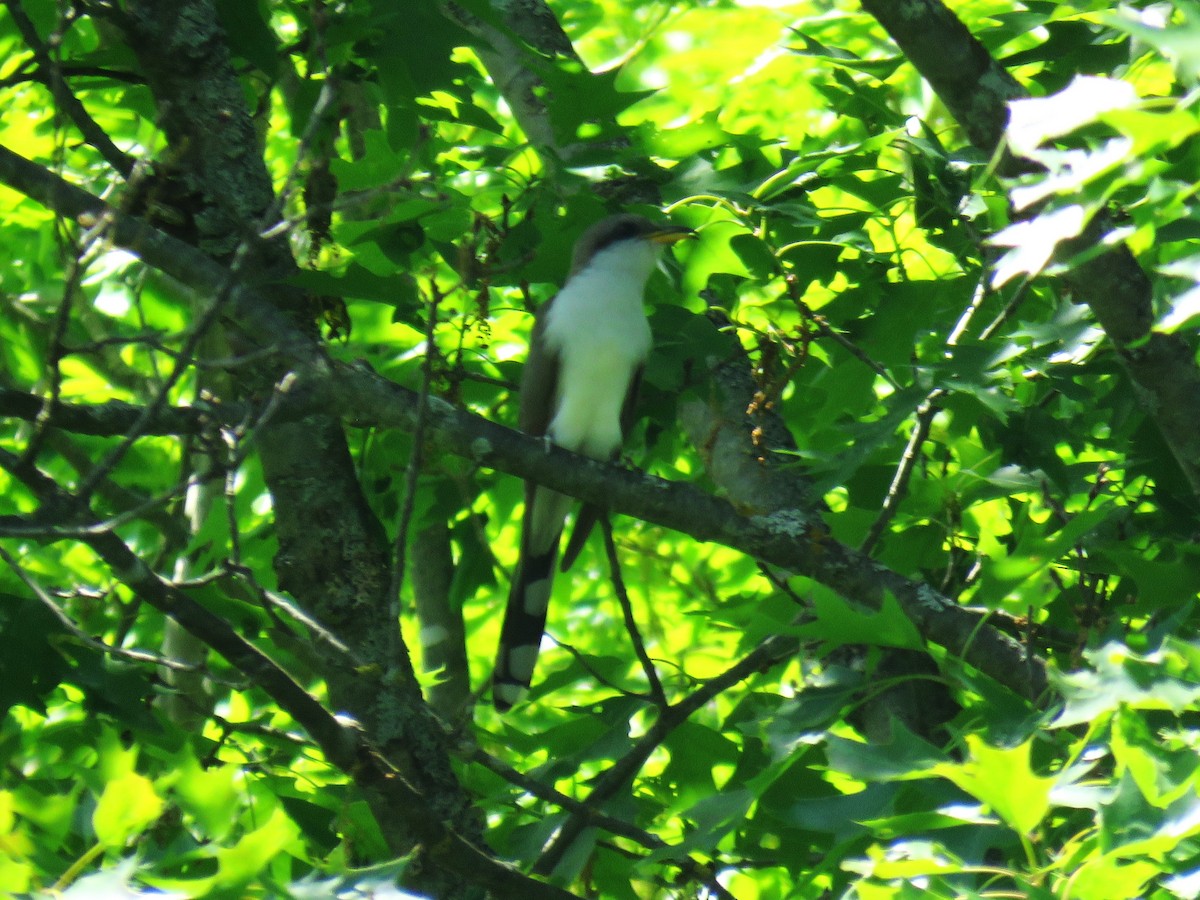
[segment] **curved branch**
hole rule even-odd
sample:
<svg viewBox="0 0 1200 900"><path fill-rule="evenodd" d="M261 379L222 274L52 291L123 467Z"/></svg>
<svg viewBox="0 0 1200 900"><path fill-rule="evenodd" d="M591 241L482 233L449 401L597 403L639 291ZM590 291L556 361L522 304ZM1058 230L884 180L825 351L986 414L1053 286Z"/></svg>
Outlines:
<svg viewBox="0 0 1200 900"><path fill-rule="evenodd" d="M439 7L443 15L473 36L477 42L475 48L490 78L509 106L517 122L548 172L554 177L567 165L596 150L598 142L594 140L563 141L556 133L551 106L556 100L548 90L543 72L563 59L584 79L600 77L585 68L553 11L544 0L490 0L492 16L486 17L454 0L440 0ZM607 142L609 147L623 146L624 139Z"/></svg>
<svg viewBox="0 0 1200 900"><path fill-rule="evenodd" d="M862 0L862 7L880 23L945 104L955 119L966 131L973 145L989 152L1000 146L1008 120L1007 101L1026 96L1024 88L998 63L955 15L938 0Z"/></svg>
<svg viewBox="0 0 1200 900"><path fill-rule="evenodd" d="M259 422L254 439L276 502L276 532L285 551L276 557L279 582L362 656L394 676L388 691L362 692L357 673L333 668L323 673L336 701L363 721L385 753L418 757L422 766L413 778L431 797L433 808L451 818L463 833L473 834L474 808L452 773L444 734L423 700L406 652L399 660L387 656L395 643L388 637L397 626L382 598L387 576L386 539L361 493L335 407L313 407L291 418L274 415ZM280 283L258 290L201 251L119 211L5 148L0 146L0 181L43 203L61 216L97 227L109 241L140 256L149 265L176 279L200 297L222 297L223 325L240 350L270 347L276 352L255 372L265 393L276 379L284 385L290 377L327 379L331 366L322 346L299 328L283 310L300 307L301 290Z"/></svg>
<svg viewBox="0 0 1200 900"><path fill-rule="evenodd" d="M569 156L569 148L560 144L556 138L547 108L540 94L544 86L530 60L531 51L519 42L513 33L480 17L453 0L444 0L440 5L443 14L480 41L479 54L491 78L511 109L523 132L548 167Z"/></svg>
<svg viewBox="0 0 1200 900"><path fill-rule="evenodd" d="M1019 643L988 625L979 612L959 606L925 583L911 580L832 538L819 518L797 506L767 515L741 515L733 504L686 483L674 482L581 457L431 398L427 423L430 442L439 449L547 486L607 510L615 511L742 551L757 559L821 582L847 599L872 609L880 609L888 593L894 597L923 636L942 646L1024 697L1038 699L1047 688L1045 662L1029 655ZM332 377L297 384L285 405L295 402L301 410L311 404L339 408L361 424L409 429L415 424L418 406L417 394L361 369L340 365Z"/></svg>
<svg viewBox="0 0 1200 900"><path fill-rule="evenodd" d="M664 709L654 723L627 754L606 769L596 782L588 797L588 804L595 808L624 788L642 768L651 755L666 739L668 735L719 694L758 672L764 671L794 656L799 645L797 638L783 635L772 635L764 640L741 660L719 675L708 680L698 689L679 702ZM569 820L553 838L537 862L534 871L545 876L551 874L564 857L574 841L589 823L585 817L575 816Z"/></svg>

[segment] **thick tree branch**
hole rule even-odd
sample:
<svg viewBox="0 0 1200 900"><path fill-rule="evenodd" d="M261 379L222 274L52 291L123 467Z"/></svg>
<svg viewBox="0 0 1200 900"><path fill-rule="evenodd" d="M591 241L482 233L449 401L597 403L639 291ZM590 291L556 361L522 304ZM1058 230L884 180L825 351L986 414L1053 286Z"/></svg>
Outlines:
<svg viewBox="0 0 1200 900"><path fill-rule="evenodd" d="M140 433L149 436L172 435L199 435L214 424L213 415L223 415L221 422L234 422L238 417L224 418L230 411L228 407L209 410L196 407L160 407L153 416L145 416L145 407L116 400L100 404L82 404L59 401L52 403L44 420L48 425L75 433L96 436L125 436L140 422ZM0 417L9 417L32 422L38 419L45 406L45 400L36 394L0 387Z"/></svg>
<svg viewBox="0 0 1200 900"><path fill-rule="evenodd" d="M230 373L230 393L241 400L265 397L291 370L324 366L309 296L301 291L266 286L289 278L296 270L284 232L261 236L278 220L280 209L262 153L262 141L246 102L245 86L234 70L227 40L211 0L129 0L121 21L155 99L159 121L169 144L169 178L192 236L204 253L187 254L194 275L205 256L231 264L241 277L263 286L253 303L240 304L222 294L230 271L206 267L200 297L223 297L220 337L237 354L275 343L278 335L289 335L299 361L285 355L264 359L258 366ZM451 769L446 736L424 700L386 597L389 570L386 535L363 494L339 417L328 408L313 408L301 419L268 419L256 429L255 445L273 501L279 549L273 558L279 584L373 666L386 673L388 690L362 691L360 674L333 666L323 673L334 704L358 718L388 758L410 761L406 771L425 797L430 810L473 839L482 834L482 821ZM426 886L429 891L447 897L478 891L469 881ZM377 818L391 815L385 807L374 807ZM98 211L97 223L111 221ZM421 844L414 834L410 850Z"/></svg>
<svg viewBox="0 0 1200 900"><path fill-rule="evenodd" d="M819 520L824 505L795 463L797 446L783 418L751 374L750 361L737 345L726 355L704 360L709 372L707 395L680 404L679 418L713 478L738 509L768 516L800 508ZM911 729L936 743L945 738L944 726L958 711L943 682L911 676L864 699L863 709L873 711L861 721L879 724L877 728L860 726L869 740L884 742L890 738L893 719L906 723ZM886 647L873 672L877 678L884 670L923 676L937 670L933 662L919 649ZM728 320L716 309L708 314L722 327ZM847 652L859 655L861 650L847 648ZM869 548L857 552L870 557Z"/></svg>
<svg viewBox="0 0 1200 900"><path fill-rule="evenodd" d="M1193 350L1180 335L1154 332L1150 281L1126 245L1105 250L1074 268L1063 278L1076 301L1087 304L1117 350L1126 371L1142 391L1144 405L1157 424L1196 497L1200 498L1200 373ZM992 154L1000 146L1008 119L1007 101L1027 95L1023 88L1009 75L940 0L862 0L863 7L874 16L931 86L977 147ZM1096 216L1081 236L1064 248L1069 256L1097 247L1112 228L1105 215Z"/></svg>
<svg viewBox="0 0 1200 900"><path fill-rule="evenodd" d="M248 247L255 253L255 267L268 271L287 272L295 268L285 240L262 241L257 232L273 222L274 200L271 179L262 157L262 140L246 107L244 88L234 72L227 41L210 0L130 0L120 21L156 101L159 124L167 138L171 154L170 177L183 181L187 194L197 198L179 211L193 218L199 247L210 256L227 261Z"/></svg>
<svg viewBox="0 0 1200 900"><path fill-rule="evenodd" d="M546 0L489 0L490 10L481 11L479 6L451 0L437 0L441 13L475 38L474 46L492 81L510 107L514 117L548 175L562 189L577 190L580 182L561 179L565 167L585 162L594 166L597 152L617 151L626 146L629 140L621 135L606 139L588 138L577 139L556 127L555 104L564 108L574 102L570 97L557 96L549 85L551 70L559 66L559 74L585 81L601 77L585 69L569 38ZM657 186L639 177L608 192L610 198L621 197L625 202L657 203L661 200ZM653 159L641 158L640 164L654 166Z"/></svg>
<svg viewBox="0 0 1200 900"><path fill-rule="evenodd" d="M431 398L427 422L430 442L438 449L534 481L601 507L686 533L699 540L723 544L771 564L821 582L848 599L870 608L880 608L886 595L892 594L924 637L948 649L1023 696L1034 700L1047 688L1043 661L1028 657L1020 644L981 621L979 612L960 607L924 583L911 580L831 538L819 518L797 507L766 515L742 516L731 503L692 486L618 468L575 455ZM418 405L417 394L357 368L339 367L336 376L295 386L295 403L333 405L362 424L410 429L415 425Z"/></svg>
<svg viewBox="0 0 1200 900"><path fill-rule="evenodd" d="M1000 145L1008 119L1007 101L1026 96L1026 92L1010 74L992 58L985 47L974 37L957 17L938 0L862 0L863 8L877 19L966 131L973 145L991 153Z"/></svg>
<svg viewBox="0 0 1200 900"><path fill-rule="evenodd" d="M452 592L455 568L449 527L443 520L419 528L411 541L410 554L414 603L421 629L422 659L426 672L440 672L438 680L428 688L429 703L445 721L453 725L470 717L473 702L466 643L466 633L461 603L456 601Z"/></svg>
<svg viewBox="0 0 1200 900"><path fill-rule="evenodd" d="M505 16L506 28L480 17L454 0L441 0L439 6L444 15L474 36L480 43L478 51L494 83L509 105L522 130L549 169L555 170L561 160L569 160L580 145L563 145L556 137L544 96L544 83L537 73L538 64L552 64L531 51L530 47L549 58L557 54L576 59L575 52L552 12L537 0L498 0L495 4Z"/></svg>

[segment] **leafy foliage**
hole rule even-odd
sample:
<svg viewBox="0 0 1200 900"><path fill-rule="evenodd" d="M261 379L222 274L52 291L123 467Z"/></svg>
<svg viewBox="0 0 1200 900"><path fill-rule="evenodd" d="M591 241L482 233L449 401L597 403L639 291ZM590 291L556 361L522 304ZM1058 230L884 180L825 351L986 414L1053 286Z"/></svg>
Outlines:
<svg viewBox="0 0 1200 900"><path fill-rule="evenodd" d="M459 0L467 20L436 4L264 2L214 4L279 204L270 222L242 224L286 237L331 358L509 424L531 310L560 285L577 234L612 208L665 209L701 234L654 276L649 290L656 344L628 457L651 473L718 493L732 490L677 425L681 408L710 396L709 362L744 351L759 406L780 417L797 443L782 452L826 499L828 540L865 549L880 566L981 612L980 628L1005 627L1051 667L1054 698L1033 704L923 636L889 592L874 610L848 604L836 587L645 522L618 517L613 531L636 622L667 706L634 651L598 539L559 583L531 699L503 718L483 704L440 710L456 734L454 769L497 856L591 896L1185 898L1200 892L1198 499L1155 407L1125 366L1131 352L1085 304L1073 277L1104 247L1127 246L1152 280L1154 329L1178 337L1194 370L1200 265L1195 249L1200 120L1193 12L1184 3L955 3L955 14L1033 95L1013 102L1005 143L1019 167L976 149L871 17L851 3L557 1L550 5L580 57L547 54L500 3ZM374 796L328 757L265 685L215 652L200 661L210 706L190 720L169 715L163 699L187 693L169 667L164 618L86 537L114 533L142 560L286 668L337 713L328 657L277 575L286 516L256 444L263 412L232 389L264 356L202 342L201 299L106 239L104 223L61 219L23 192L0 186L6 264L0 271L0 550L0 760L0 894L60 891L66 896L396 896L413 878ZM198 247L207 239L187 149L173 144L143 59L116 4L24 2L0 15L0 145ZM430 697L456 675L486 685L519 534L519 480L449 454L423 453L413 433L352 420L348 443L365 504L400 547L400 634L417 650L419 538L445 526L454 561L446 592L466 620L466 670L423 673ZM101 408L189 407L213 415L201 428L90 430L50 424L49 404L21 413L18 394ZM873 701L927 680L947 686L956 708L943 730L924 731L885 708L883 734L867 725ZM49 504L26 475L31 465L65 490L86 494L87 522ZM520 34L520 72L536 79L521 105L498 73L501 42ZM920 674L888 668L892 648L919 649L936 665ZM363 696L387 693L376 662L357 662ZM112 146L82 132L70 96Z"/></svg>

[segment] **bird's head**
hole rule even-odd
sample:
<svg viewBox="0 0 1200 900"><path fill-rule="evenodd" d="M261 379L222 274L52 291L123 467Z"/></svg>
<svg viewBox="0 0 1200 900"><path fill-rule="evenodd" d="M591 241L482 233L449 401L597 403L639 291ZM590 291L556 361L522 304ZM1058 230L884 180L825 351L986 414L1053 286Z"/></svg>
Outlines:
<svg viewBox="0 0 1200 900"><path fill-rule="evenodd" d="M588 228L576 243L573 255L571 273L574 274L586 268L599 254L611 252L628 252L634 258L656 257L662 248L678 241L696 236L696 232L687 227L655 222L643 216L634 214L618 214L603 219Z"/></svg>

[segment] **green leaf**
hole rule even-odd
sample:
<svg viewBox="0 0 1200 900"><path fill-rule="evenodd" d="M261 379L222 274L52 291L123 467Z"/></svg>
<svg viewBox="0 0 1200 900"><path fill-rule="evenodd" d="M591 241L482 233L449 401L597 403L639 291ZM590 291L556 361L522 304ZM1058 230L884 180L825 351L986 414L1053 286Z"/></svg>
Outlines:
<svg viewBox="0 0 1200 900"><path fill-rule="evenodd" d="M299 838L299 829L286 815L281 807L276 807L267 820L258 828L242 836L234 846L221 848L216 853L219 869L216 882L226 888L233 889L250 882Z"/></svg>
<svg viewBox="0 0 1200 900"><path fill-rule="evenodd" d="M1112 719L1112 742L1113 754L1119 766L1129 773L1148 802L1160 808L1165 808L1193 789L1194 776L1200 763L1191 747L1168 747L1162 736L1152 731L1143 712L1120 708Z"/></svg>
<svg viewBox="0 0 1200 900"><path fill-rule="evenodd" d="M865 782L927 778L934 765L945 761L945 755L927 742L914 735L899 721L893 723L890 740L886 745L854 741L834 735L827 737L825 746L829 765L834 769Z"/></svg>
<svg viewBox="0 0 1200 900"><path fill-rule="evenodd" d="M744 233L735 235L729 241L730 247L753 277L758 280L767 280L778 272L779 266L778 262L764 242L753 234Z"/></svg>
<svg viewBox="0 0 1200 900"><path fill-rule="evenodd" d="M1057 676L1067 701L1063 711L1056 721L1056 725L1065 726L1095 721L1123 705L1134 709L1149 710L1186 710L1200 699L1200 684L1174 677L1171 673L1171 652L1165 649L1141 655L1113 641L1086 653L1091 668Z"/></svg>
<svg viewBox="0 0 1200 900"><path fill-rule="evenodd" d="M396 307L397 313L411 316L420 306L415 280L407 272L391 276L377 275L360 265L351 264L342 273L323 272L307 270L297 272L289 281L316 295L325 295L349 299L364 299L388 304Z"/></svg>
<svg viewBox="0 0 1200 900"><path fill-rule="evenodd" d="M1088 858L1071 876L1072 895L1083 900L1138 900L1147 896L1145 892L1150 881L1163 873L1163 867L1147 861L1126 862L1121 859L1119 854L1107 854Z"/></svg>
<svg viewBox="0 0 1200 900"><path fill-rule="evenodd" d="M603 144L618 137L624 130L618 123L619 114L640 99L651 95L653 91L620 92L616 87L619 69L602 72L591 72L575 61L559 60L552 64L543 62L534 67L544 83L546 93L555 100L547 109L557 142L564 147L585 141L596 155L595 160L584 156L571 159L574 166L606 162L610 157Z"/></svg>
<svg viewBox="0 0 1200 900"><path fill-rule="evenodd" d="M268 77L275 77L279 68L277 41L274 34L262 17L260 4L238 0L215 0L215 7L233 51L248 61Z"/></svg>
<svg viewBox="0 0 1200 900"><path fill-rule="evenodd" d="M136 772L128 771L106 782L92 815L92 822L96 835L100 842L111 848L120 848L147 828L161 815L165 807L165 801L157 794L152 781Z"/></svg>
<svg viewBox="0 0 1200 900"><path fill-rule="evenodd" d="M1088 214L1080 204L1070 204L1008 227L992 238L991 244L1010 248L994 266L992 285L998 288L1020 275L1037 276L1047 266L1059 243L1078 236L1087 222Z"/></svg>
<svg viewBox="0 0 1200 900"><path fill-rule="evenodd" d="M1047 150L1039 153L1038 158L1048 171L1031 184L1014 186L1009 195L1015 210L1026 210L1053 196L1074 197L1080 195L1087 186L1121 166L1135 162L1133 140L1122 137L1107 140L1097 147L1086 150Z"/></svg>
<svg viewBox="0 0 1200 900"><path fill-rule="evenodd" d="M1029 764L1032 740L1010 749L989 746L978 735L966 735L969 759L960 765L944 763L935 767L935 772L951 781L986 805L1020 835L1030 835L1046 817L1051 809L1050 793L1056 779L1034 775Z"/></svg>
<svg viewBox="0 0 1200 900"><path fill-rule="evenodd" d="M795 630L800 636L822 640L827 647L848 644L864 644L915 649L923 647L923 640L913 624L890 592L886 592L879 611L867 611L854 606L833 591L820 586L814 586L810 596L815 620L800 626Z"/></svg>
<svg viewBox="0 0 1200 900"><path fill-rule="evenodd" d="M1135 105L1138 99L1136 91L1129 83L1117 79L1078 75L1067 88L1049 97L1012 100L1009 104L1010 113L1006 136L1013 153L1023 156L1036 157L1038 149L1050 139L1064 136L1097 120L1101 114Z"/></svg>
<svg viewBox="0 0 1200 900"><path fill-rule="evenodd" d="M176 764L178 777L173 786L174 792L182 809L195 817L202 828L219 841L227 836L237 825L240 792L239 783L240 777L238 768L234 766L219 766L203 769L189 752L181 755Z"/></svg>
<svg viewBox="0 0 1200 900"><path fill-rule="evenodd" d="M34 599L0 592L0 633L4 635L5 652L0 653L0 714L18 704L37 710L44 710L44 697L68 674L69 666L53 642L67 634L64 625L45 605Z"/></svg>

